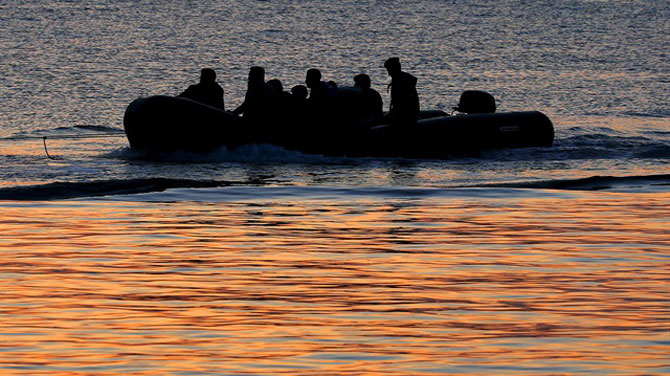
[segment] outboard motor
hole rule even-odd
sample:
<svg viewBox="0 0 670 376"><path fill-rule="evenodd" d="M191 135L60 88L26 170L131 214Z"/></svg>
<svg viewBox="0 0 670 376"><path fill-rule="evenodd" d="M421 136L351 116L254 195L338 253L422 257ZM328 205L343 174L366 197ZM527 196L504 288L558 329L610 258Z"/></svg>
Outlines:
<svg viewBox="0 0 670 376"><path fill-rule="evenodd" d="M457 106L452 108L455 110L462 113L470 114L493 113L495 112L496 108L495 100L493 96L487 92L476 90L466 90L461 94L459 102Z"/></svg>

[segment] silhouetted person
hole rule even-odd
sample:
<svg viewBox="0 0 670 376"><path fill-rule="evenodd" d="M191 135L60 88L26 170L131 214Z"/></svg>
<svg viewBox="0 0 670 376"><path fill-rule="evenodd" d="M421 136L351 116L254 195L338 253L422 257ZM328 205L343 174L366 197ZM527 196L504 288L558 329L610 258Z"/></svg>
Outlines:
<svg viewBox="0 0 670 376"><path fill-rule="evenodd" d="M291 88L291 97L289 113L290 113L298 128L304 126L305 124L309 109L307 100L308 96L308 90L306 86L302 85L296 85Z"/></svg>
<svg viewBox="0 0 670 376"><path fill-rule="evenodd" d="M276 95L283 92L283 86L282 82L278 79L272 79L267 81L267 85L271 88L272 88Z"/></svg>
<svg viewBox="0 0 670 376"><path fill-rule="evenodd" d="M284 133L289 126L291 119L292 102L293 100L292 95L284 90L282 82L278 79L272 79L267 82L267 84L272 90L271 102L269 110L274 118L272 127L271 128L271 133L276 136L284 137Z"/></svg>
<svg viewBox="0 0 670 376"><path fill-rule="evenodd" d="M420 107L418 94L416 88L417 78L412 75L401 70L401 65L398 57L391 57L383 64L392 80L390 85L391 101L389 109L388 119L391 125L404 127L414 124L419 118Z"/></svg>
<svg viewBox="0 0 670 376"><path fill-rule="evenodd" d="M274 91L270 86L265 83L265 73L264 68L257 66L252 66L249 71L247 90L245 97L244 102L233 111L236 115L242 114L244 119L250 122L254 125L258 125L265 122L272 117L269 109L271 108Z"/></svg>
<svg viewBox="0 0 670 376"><path fill-rule="evenodd" d="M291 88L288 122L286 128L287 140L286 144L290 147L303 147L307 143L308 131L308 105L307 101L308 95L308 90L306 86L302 85L296 85Z"/></svg>
<svg viewBox="0 0 670 376"><path fill-rule="evenodd" d="M292 102L292 109L294 112L304 114L307 110L307 104L308 90L306 86L302 85L296 85L291 88Z"/></svg>
<svg viewBox="0 0 670 376"><path fill-rule="evenodd" d="M380 121L383 115L383 103L381 95L375 90L371 88L371 82L370 77L366 74L359 74L354 77L355 87L359 88L362 92L361 115L360 113L362 124L369 124Z"/></svg>
<svg viewBox="0 0 670 376"><path fill-rule="evenodd" d="M216 81L216 74L214 70L205 67L201 72L200 82L198 84L190 85L185 91L178 95L179 97L183 97L211 106L219 109L224 110L224 92L220 85Z"/></svg>
<svg viewBox="0 0 670 376"><path fill-rule="evenodd" d="M272 79L267 82L267 84L273 91L273 99L280 112L286 112L290 106L292 99L292 95L284 90L282 82L278 79Z"/></svg>
<svg viewBox="0 0 670 376"><path fill-rule="evenodd" d="M334 103L336 96L334 89L329 85L321 80L321 72L317 69L312 68L307 71L305 83L310 90L308 101L309 110L312 116L327 118L332 115Z"/></svg>

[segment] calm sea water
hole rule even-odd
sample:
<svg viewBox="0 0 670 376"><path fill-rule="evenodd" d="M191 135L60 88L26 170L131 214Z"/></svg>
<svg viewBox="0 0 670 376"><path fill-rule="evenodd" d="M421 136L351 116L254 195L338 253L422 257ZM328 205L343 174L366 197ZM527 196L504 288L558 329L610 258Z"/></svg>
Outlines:
<svg viewBox="0 0 670 376"><path fill-rule="evenodd" d="M55 2L0 0L0 280L0 373L6 375L661 375L670 373L670 167L670 4L666 1L285 1L167 2L139 1ZM357 73L368 73L388 104L384 59L400 55L405 69L418 77L422 108L450 110L464 89L483 89L495 95L500 111L541 110L553 120L557 138L552 148L493 151L446 161L309 156L263 144L199 155L177 153L164 160L147 160L129 149L120 123L126 105L140 95L176 94L197 80L202 66L216 69L228 109L242 102L249 65L265 65L268 78L280 78L286 87L302 83L307 68L319 67L326 77L347 86Z"/></svg>

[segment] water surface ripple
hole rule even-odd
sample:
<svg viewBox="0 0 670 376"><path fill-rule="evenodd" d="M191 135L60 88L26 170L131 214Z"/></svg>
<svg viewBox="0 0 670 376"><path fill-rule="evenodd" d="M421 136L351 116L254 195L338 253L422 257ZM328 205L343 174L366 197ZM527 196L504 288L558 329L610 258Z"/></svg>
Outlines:
<svg viewBox="0 0 670 376"><path fill-rule="evenodd" d="M268 198L211 203L175 202L159 203L91 201L38 203L4 203L0 218L3 235L0 241L0 296L3 375L67 374L200 375L339 375L522 374L605 375L660 374L670 372L668 326L668 194L598 193L547 197L486 198L478 194L471 197L345 197L340 200Z"/></svg>
<svg viewBox="0 0 670 376"><path fill-rule="evenodd" d="M2 0L0 8L0 374L9 376L346 375L670 375L670 233L668 177L670 163L669 40L670 2L661 0L409 0L135 1L125 0L73 1ZM286 88L303 83L307 68L320 68L326 79L351 86L354 75L367 72L389 108L388 76L381 63L390 56L400 56L404 69L416 76L422 109L452 109L464 89L486 90L494 95L499 112L537 110L548 115L557 130L553 147L490 151L444 160L345 158L308 155L268 145L250 145L200 156L181 152L153 159L129 149L122 130L123 109L138 96L177 94L197 80L201 67L215 68L228 110L243 102L249 66L261 65Z"/></svg>

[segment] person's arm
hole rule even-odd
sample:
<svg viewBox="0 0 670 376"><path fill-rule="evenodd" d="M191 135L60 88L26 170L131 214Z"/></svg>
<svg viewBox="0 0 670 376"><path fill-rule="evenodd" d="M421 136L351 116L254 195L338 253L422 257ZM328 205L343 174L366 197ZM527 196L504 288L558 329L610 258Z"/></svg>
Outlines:
<svg viewBox="0 0 670 376"><path fill-rule="evenodd" d="M192 86L189 86L188 88L178 95L178 97L184 97L189 98L191 97L191 93L193 89L192 90Z"/></svg>
<svg viewBox="0 0 670 376"><path fill-rule="evenodd" d="M217 107L225 111L224 92L224 90L219 86L218 85L217 92Z"/></svg>
<svg viewBox="0 0 670 376"><path fill-rule="evenodd" d="M234 111L233 109L233 114L238 115L244 113L245 103L247 102L243 102L242 104L238 106Z"/></svg>

